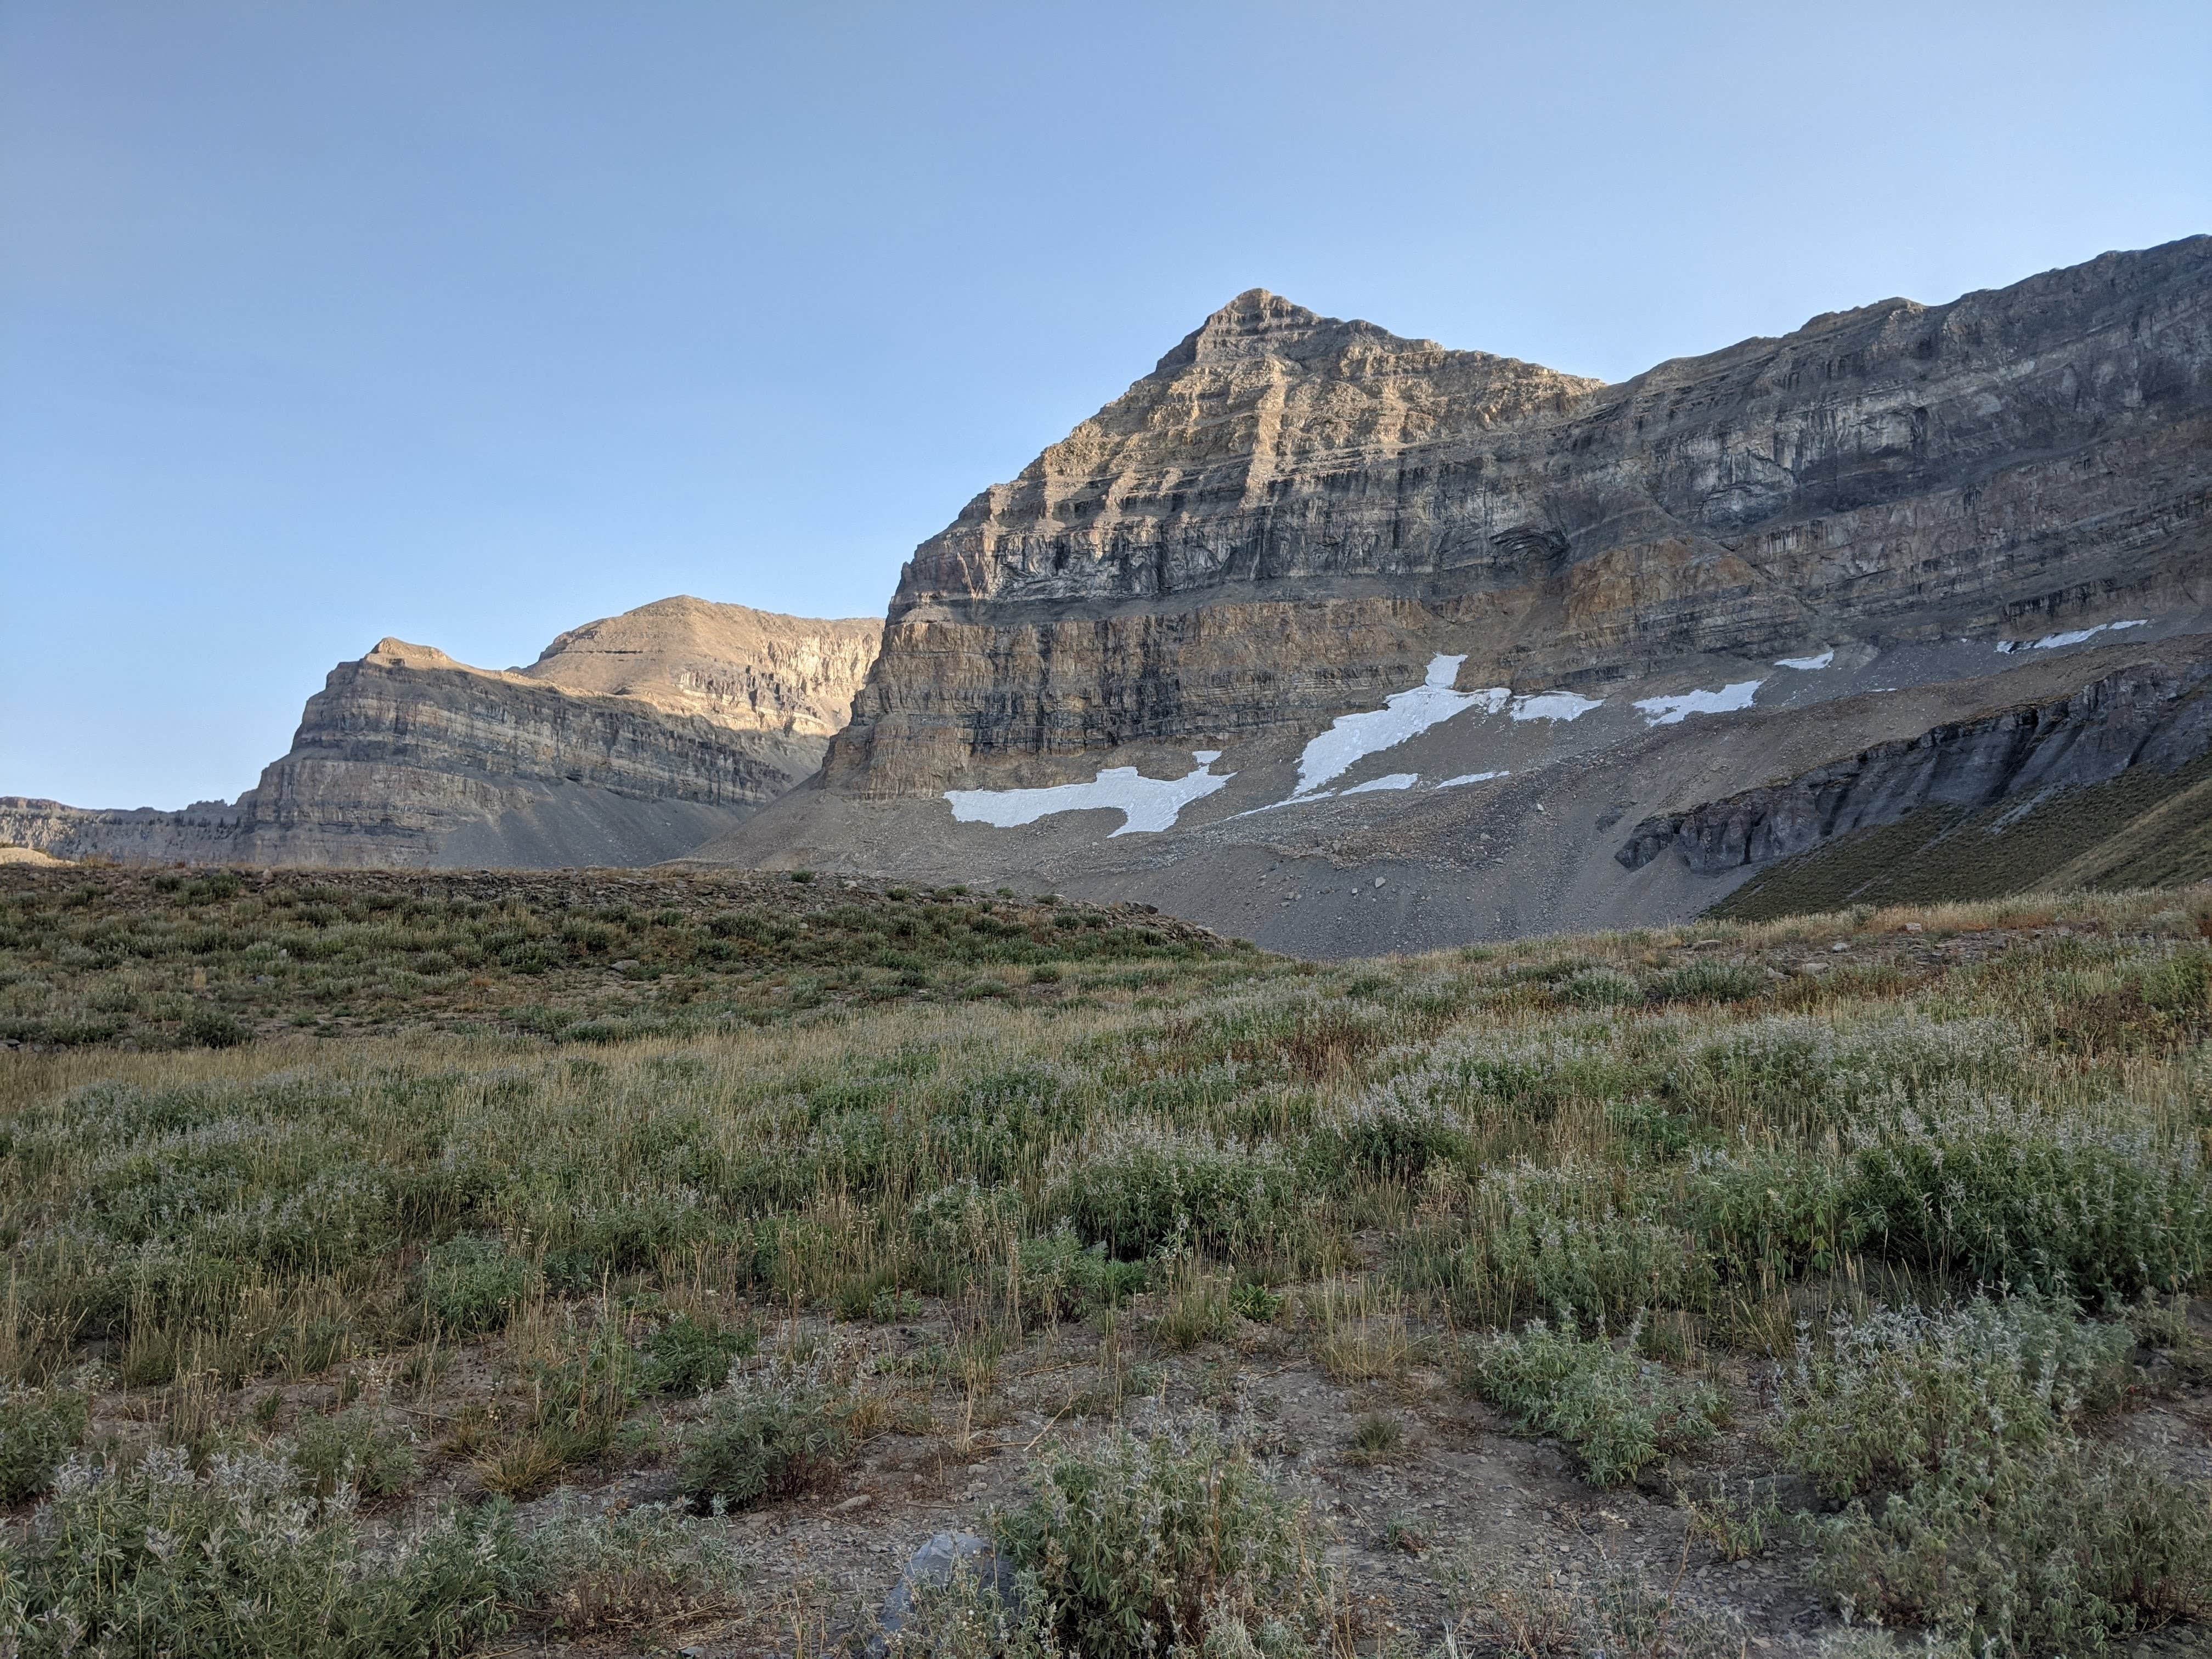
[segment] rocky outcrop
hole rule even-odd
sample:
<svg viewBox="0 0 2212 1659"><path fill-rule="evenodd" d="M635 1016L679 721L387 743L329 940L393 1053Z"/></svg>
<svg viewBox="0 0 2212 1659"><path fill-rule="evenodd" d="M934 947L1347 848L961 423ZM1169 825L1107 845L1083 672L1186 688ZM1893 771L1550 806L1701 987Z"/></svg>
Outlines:
<svg viewBox="0 0 2212 1659"><path fill-rule="evenodd" d="M880 617L824 621L779 615L680 595L562 633L521 675L571 692L635 698L669 714L696 715L730 730L827 738L843 727L879 644L883 625Z"/></svg>
<svg viewBox="0 0 2212 1659"><path fill-rule="evenodd" d="M244 862L247 845L240 839L246 809L240 804L222 801L199 802L179 811L82 809L38 798L0 797L0 845L30 848L64 860L97 856L125 862Z"/></svg>
<svg viewBox="0 0 2212 1659"><path fill-rule="evenodd" d="M726 830L813 772L872 654L873 623L819 623L678 598L565 634L528 670L480 671L430 647L386 638L360 660L340 665L307 704L292 746L237 803L205 803L180 813L90 811L45 802L0 801L0 838L60 856L343 866L477 866L517 867L641 865L675 856Z"/></svg>
<svg viewBox="0 0 2212 1659"><path fill-rule="evenodd" d="M1018 763L1141 743L1215 743L1319 726L1412 682L1434 652L1466 655L1462 684L1601 688L1698 654L1756 658L1817 644L2017 636L2074 617L2204 601L2212 529L2212 237L2072 267L1933 307L1899 299L1815 319L1795 333L1663 364L1617 387L1316 315L1258 289L1231 301L1119 398L920 548L902 574L878 663L827 763L830 787L862 799L921 794Z"/></svg>
<svg viewBox="0 0 2212 1659"><path fill-rule="evenodd" d="M1881 744L1779 784L1747 790L1685 811L1654 816L1639 823L1614 856L1626 869L1638 870L1672 850L1697 874L1718 875L1799 854L1830 836L1891 823L1929 805L1977 810L2011 798L2032 799L2101 784L2138 764L2172 772L2212 749L2212 656L2200 653L2176 664L2140 663L2103 676L2063 698L1938 726L1910 740Z"/></svg>

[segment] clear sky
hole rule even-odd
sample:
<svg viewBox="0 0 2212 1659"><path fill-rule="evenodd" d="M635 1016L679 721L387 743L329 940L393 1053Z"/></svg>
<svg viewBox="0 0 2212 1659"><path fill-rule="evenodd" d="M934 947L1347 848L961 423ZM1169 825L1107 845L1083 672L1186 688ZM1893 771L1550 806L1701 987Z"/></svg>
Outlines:
<svg viewBox="0 0 2212 1659"><path fill-rule="evenodd" d="M2098 254L2212 229L2212 5L2174 3L744 3L744 0L3 1L0 42L0 790L94 805L176 805L249 787L330 667L392 633L490 667L529 661L562 629L678 592L812 615L880 614L910 548L1134 379L1216 306L1255 284L1326 313L1609 379L1895 294L1935 302Z"/></svg>

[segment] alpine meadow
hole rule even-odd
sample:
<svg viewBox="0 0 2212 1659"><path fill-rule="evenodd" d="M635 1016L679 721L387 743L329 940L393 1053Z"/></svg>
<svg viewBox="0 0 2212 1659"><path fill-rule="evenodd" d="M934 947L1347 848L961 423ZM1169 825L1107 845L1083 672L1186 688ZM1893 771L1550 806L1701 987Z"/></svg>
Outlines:
<svg viewBox="0 0 2212 1659"><path fill-rule="evenodd" d="M988 1655L1881 1652L1899 1629L1948 1655L2191 1651L2212 1586L2201 1425L2212 1408L2212 1330L2193 1297L2211 1261L2212 890L2053 896L1551 939L1332 966L1272 956L1132 907L793 877L234 872L13 866L0 874L6 1285L0 1471L15 1511L3 1578L11 1652L238 1656L665 1650ZM937 1531L974 1570L900 1577L906 1539Z"/></svg>

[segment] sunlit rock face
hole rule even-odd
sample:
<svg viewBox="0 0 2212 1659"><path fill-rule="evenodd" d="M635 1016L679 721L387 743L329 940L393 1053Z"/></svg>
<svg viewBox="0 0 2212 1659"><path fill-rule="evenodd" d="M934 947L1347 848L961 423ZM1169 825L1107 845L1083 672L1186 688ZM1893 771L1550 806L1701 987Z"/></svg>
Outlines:
<svg viewBox="0 0 2212 1659"><path fill-rule="evenodd" d="M1832 646L1975 637L2021 641L2196 601L2212 541L2205 458L2212 441L2212 238L2101 258L1935 307L1898 299L1815 319L1793 334L1665 363L1619 386L1316 315L1261 289L1238 295L1117 399L916 550L893 600L881 655L828 763L833 791L883 799L977 784L1044 757L1071 757L1067 778L1095 775L1101 753L1127 744L1218 744L1327 727L1415 684L1439 653L1464 657L1457 685L1598 695L1693 656L1805 659Z"/></svg>

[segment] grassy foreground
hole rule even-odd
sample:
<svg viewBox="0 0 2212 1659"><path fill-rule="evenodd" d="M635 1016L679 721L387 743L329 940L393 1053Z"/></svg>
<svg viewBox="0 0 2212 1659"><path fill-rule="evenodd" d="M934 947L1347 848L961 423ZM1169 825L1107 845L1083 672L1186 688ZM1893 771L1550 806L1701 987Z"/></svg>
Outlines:
<svg viewBox="0 0 2212 1659"><path fill-rule="evenodd" d="M195 876L11 867L0 877L0 1211L9 1270L0 1317L1 1654L447 1654L572 1642L600 1650L826 1651L861 1638L904 1553L946 1518L990 1532L1024 1589L1015 1613L970 1583L927 1596L891 1649L912 1655L1877 1652L1902 1627L1976 1653L2080 1654L2197 1636L2212 1601L2202 1285L2212 1254L2212 890L2101 895L1564 939L1324 969L1265 956L1146 915L975 895L639 877ZM1577 1538L1540 1565L1482 1546L1492 1509L1525 1498ZM812 1554L787 1571L781 1531L805 1521Z"/></svg>

